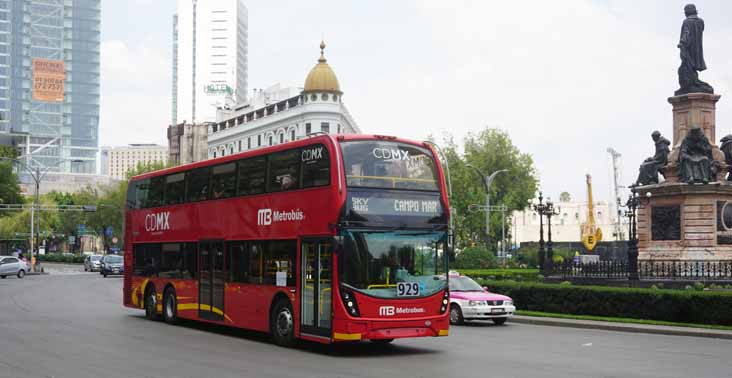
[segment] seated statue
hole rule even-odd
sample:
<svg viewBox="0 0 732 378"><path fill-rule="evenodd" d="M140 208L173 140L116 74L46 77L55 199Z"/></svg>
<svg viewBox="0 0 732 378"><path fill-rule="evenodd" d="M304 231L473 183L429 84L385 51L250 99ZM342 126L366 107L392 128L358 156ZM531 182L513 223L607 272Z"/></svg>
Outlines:
<svg viewBox="0 0 732 378"><path fill-rule="evenodd" d="M728 134L720 140L721 144L720 149L724 153L725 157L725 162L728 167L732 167L732 134ZM728 181L732 181L732 173L728 173L726 180Z"/></svg>
<svg viewBox="0 0 732 378"><path fill-rule="evenodd" d="M681 145L679 157L679 177L681 182L688 183L707 183L715 180L718 166L714 161L712 151L712 147L707 138L699 127L693 127L683 141Z"/></svg>
<svg viewBox="0 0 732 378"><path fill-rule="evenodd" d="M655 184L659 182L658 175L659 170L667 164L667 157L668 159L670 141L662 136L657 130L652 133L652 138L655 143L655 155L646 159L641 165L639 169L639 175L636 184L643 185Z"/></svg>

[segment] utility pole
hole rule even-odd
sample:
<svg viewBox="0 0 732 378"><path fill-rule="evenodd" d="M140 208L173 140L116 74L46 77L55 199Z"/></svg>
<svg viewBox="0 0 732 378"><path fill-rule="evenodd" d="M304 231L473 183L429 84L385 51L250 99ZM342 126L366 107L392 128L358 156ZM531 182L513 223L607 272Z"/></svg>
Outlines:
<svg viewBox="0 0 732 378"><path fill-rule="evenodd" d="M615 240L621 240L623 231L622 230L621 219L622 215L620 207L621 201L619 192L620 186L619 188L620 174L618 160L622 155L611 147L606 150L610 155L612 159L613 179L614 181L613 186L615 209L616 209L615 230L614 234L615 236Z"/></svg>

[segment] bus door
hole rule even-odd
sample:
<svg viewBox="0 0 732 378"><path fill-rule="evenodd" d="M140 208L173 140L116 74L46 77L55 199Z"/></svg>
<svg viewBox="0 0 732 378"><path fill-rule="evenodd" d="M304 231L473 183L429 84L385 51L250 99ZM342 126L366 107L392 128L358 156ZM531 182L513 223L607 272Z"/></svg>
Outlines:
<svg viewBox="0 0 732 378"><path fill-rule="evenodd" d="M332 291L332 248L333 244L331 239L304 239L301 243L301 259L300 263L301 285L300 291L301 315L301 333L327 337L331 337Z"/></svg>
<svg viewBox="0 0 732 378"><path fill-rule="evenodd" d="M224 260L224 243L221 241L201 241L199 244L199 254L200 258L199 269L199 317L204 319L221 321L224 320L224 291L225 287Z"/></svg>

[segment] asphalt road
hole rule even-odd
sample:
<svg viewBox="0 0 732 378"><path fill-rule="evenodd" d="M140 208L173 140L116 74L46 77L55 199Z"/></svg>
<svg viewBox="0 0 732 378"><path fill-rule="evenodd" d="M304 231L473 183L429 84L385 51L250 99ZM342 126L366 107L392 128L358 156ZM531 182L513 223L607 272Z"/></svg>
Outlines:
<svg viewBox="0 0 732 378"><path fill-rule="evenodd" d="M190 323L174 326L146 320L141 311L129 310L121 306L122 279L118 277L104 279L97 273L77 272L73 269L46 268L57 274L0 280L0 377L270 377L274 378L377 377L381 378L420 377L731 377L732 370L732 341L689 337L623 333L507 323L504 327L482 324L451 328L449 338L398 340L390 346L378 346L367 343L336 346L323 346L307 343L296 349L285 349L271 344L265 335L226 328Z"/></svg>

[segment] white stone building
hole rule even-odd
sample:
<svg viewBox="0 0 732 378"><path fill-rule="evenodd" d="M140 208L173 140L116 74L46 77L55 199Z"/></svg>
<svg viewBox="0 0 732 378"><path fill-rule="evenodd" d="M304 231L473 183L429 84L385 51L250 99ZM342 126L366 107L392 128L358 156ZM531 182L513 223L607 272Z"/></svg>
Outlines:
<svg viewBox="0 0 732 378"><path fill-rule="evenodd" d="M283 88L277 85L256 93L250 102L241 104L232 109L219 109L216 123L210 125L208 137L208 157L213 158L271 145L292 141L314 133L322 132L334 134L361 133L342 101L342 92L335 74L324 57L325 44L321 43L321 55L316 65L308 74L303 88Z"/></svg>
<svg viewBox="0 0 732 378"><path fill-rule="evenodd" d="M552 217L552 241L557 242L581 242L581 232L580 225L588 220L588 202L584 202L557 202L553 205L559 214ZM540 225L538 213L528 208L522 211L514 211L511 220L514 242L517 245L524 242L539 242ZM595 222L602 231L604 241L618 240L615 235L617 227L616 223L617 215L612 213L614 206L611 208L607 202L594 202ZM622 223L620 228L621 234L619 240L627 239L627 224L625 218L621 218ZM545 217L544 222L544 238L547 239L547 226Z"/></svg>
<svg viewBox="0 0 732 378"><path fill-rule="evenodd" d="M173 76L172 117L171 124L211 122L216 119L216 107L244 102L247 96L248 54L248 10L241 0L178 0L177 13L173 17Z"/></svg>
<svg viewBox="0 0 732 378"><path fill-rule="evenodd" d="M181 124L169 126L167 131L169 154L169 162L174 165L182 165L204 160L206 160L208 155L207 150L208 123L198 123L194 124L188 123L181 123Z"/></svg>
<svg viewBox="0 0 732 378"><path fill-rule="evenodd" d="M102 147L101 155L102 155L101 161L107 163L102 168L101 174L119 180L126 180L128 172L134 170L139 163L147 164L151 163L168 161L168 147L154 144L131 144L127 146L115 147Z"/></svg>

